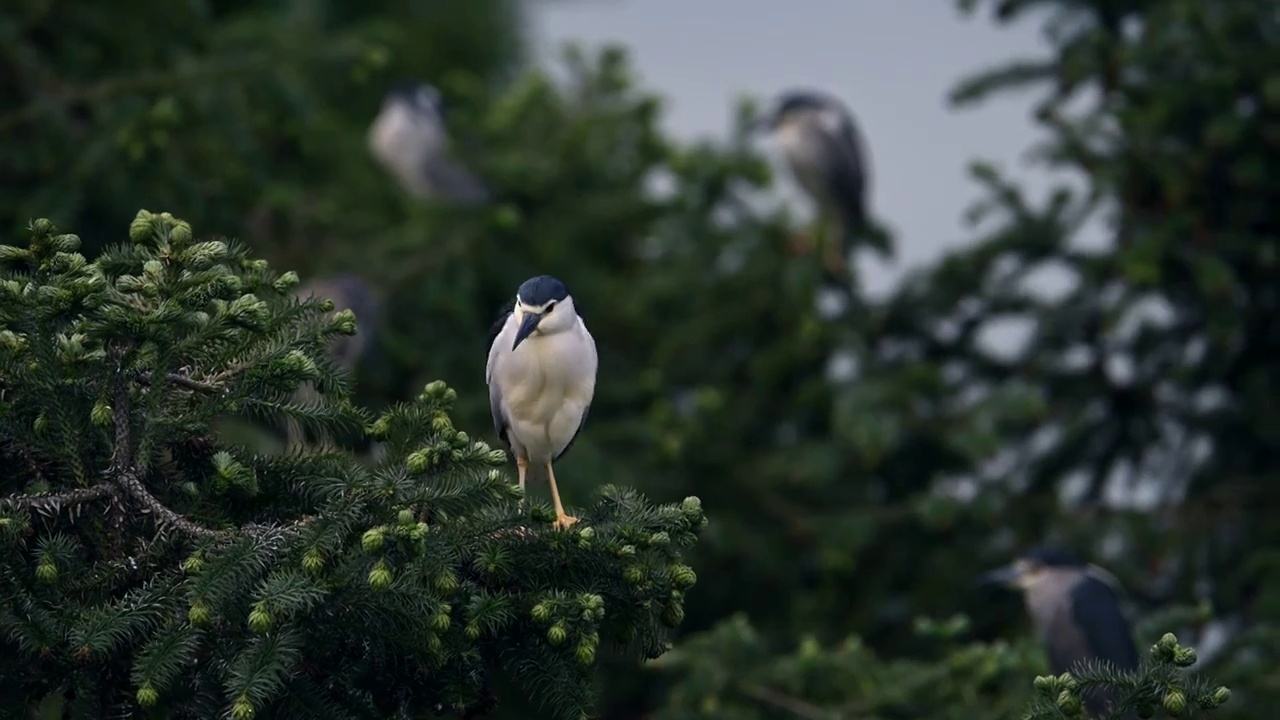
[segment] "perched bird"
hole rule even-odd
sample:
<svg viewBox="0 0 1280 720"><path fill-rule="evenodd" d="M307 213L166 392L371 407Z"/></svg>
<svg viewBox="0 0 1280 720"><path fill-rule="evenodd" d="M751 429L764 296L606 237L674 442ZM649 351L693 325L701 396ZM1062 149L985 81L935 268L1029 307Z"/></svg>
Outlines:
<svg viewBox="0 0 1280 720"><path fill-rule="evenodd" d="M381 310L377 291L362 278L354 274L346 272L316 279L300 285L294 291L295 298L306 299L312 296L329 299L335 304L329 315L349 308L357 318L358 332L352 336L336 336L330 340L327 352L334 363L349 373L354 371L360 360L372 346L375 335L376 320ZM304 443L304 431L291 417L287 423L288 442L291 447L297 447ZM293 400L298 403L313 402L318 396L316 388L309 382L304 384L294 393Z"/></svg>
<svg viewBox="0 0 1280 720"><path fill-rule="evenodd" d="M513 306L494 324L486 368L492 418L499 439L516 460L520 487L524 490L529 469L545 469L557 518L555 526L563 528L577 521L564 512L551 463L566 454L584 424L594 393L598 362L596 346L563 282L546 275L530 278L519 286Z"/></svg>
<svg viewBox="0 0 1280 720"><path fill-rule="evenodd" d="M841 282L849 279L848 257L854 237L868 225L867 198L869 168L860 134L849 111L837 99L822 93L806 90L792 90L780 94L771 110L754 120L753 129L767 132L778 141L787 164L798 184L815 203L826 228L826 237L822 239L822 261L828 272Z"/></svg>
<svg viewBox="0 0 1280 720"><path fill-rule="evenodd" d="M1138 666L1139 658L1130 626L1118 603L1119 582L1108 572L1094 565L1087 565L1059 548L1038 548L1025 554L1009 565L989 572L982 577L982 582L1003 585L1020 591L1055 674L1071 671L1081 661L1103 661L1120 670L1132 670ZM1091 717L1101 717L1106 707L1113 702L1112 693L1100 690L1084 694L1082 699Z"/></svg>
<svg viewBox="0 0 1280 720"><path fill-rule="evenodd" d="M406 192L416 198L434 198L453 203L466 205L482 203L488 199L488 191L479 179L449 156L449 138L442 98L438 90L428 83L406 83L395 84L385 96L379 113L368 131L368 144L372 155L399 183Z"/></svg>

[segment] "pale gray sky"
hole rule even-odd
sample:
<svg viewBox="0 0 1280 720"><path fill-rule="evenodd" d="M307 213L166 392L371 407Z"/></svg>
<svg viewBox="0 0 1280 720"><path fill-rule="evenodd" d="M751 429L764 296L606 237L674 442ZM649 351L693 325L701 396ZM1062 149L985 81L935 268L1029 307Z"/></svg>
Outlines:
<svg viewBox="0 0 1280 720"><path fill-rule="evenodd" d="M833 93L850 105L865 135L872 162L871 204L874 215L898 236L899 262L866 278L869 289L884 289L903 267L934 257L940 248L960 244L973 235L963 227L962 213L979 190L966 174L972 158L994 159L1039 190L1047 184L1036 171L1025 169L1020 156L1037 138L1029 117L1030 96L994 101L980 108L956 112L947 107L946 95L956 81L967 73L1008 59L1046 52L1033 23L999 30L984 15L966 21L946 0L573 0L559 3L537 3L533 19L540 57L553 60L562 42L577 39L590 47L615 41L627 47L644 84L668 97L666 128L678 138L722 137L729 131L736 97L750 92L763 100L790 86L807 86Z"/></svg>

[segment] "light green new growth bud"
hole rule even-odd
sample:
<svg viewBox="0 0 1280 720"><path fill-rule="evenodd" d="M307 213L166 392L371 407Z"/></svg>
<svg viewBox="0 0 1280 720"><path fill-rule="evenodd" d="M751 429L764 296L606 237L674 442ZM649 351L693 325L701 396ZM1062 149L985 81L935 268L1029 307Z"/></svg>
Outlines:
<svg viewBox="0 0 1280 720"><path fill-rule="evenodd" d="M1174 653L1174 663L1180 667L1189 667L1195 664L1197 660L1197 654L1194 648L1181 648Z"/></svg>
<svg viewBox="0 0 1280 720"><path fill-rule="evenodd" d="M188 574L195 574L200 572L203 567L203 559L200 553L198 552L191 555L182 562L181 569Z"/></svg>
<svg viewBox="0 0 1280 720"><path fill-rule="evenodd" d="M449 416L445 413L441 411L433 413L431 424L432 430L436 432L442 432L453 429L453 425Z"/></svg>
<svg viewBox="0 0 1280 720"><path fill-rule="evenodd" d="M272 616L264 609L260 607L255 607L251 612L248 620L250 628L254 631L260 633L264 633L271 629L272 621Z"/></svg>
<svg viewBox="0 0 1280 720"><path fill-rule="evenodd" d="M637 585L643 581L644 577L643 569L638 565L633 564L627 566L623 572L624 579L630 584Z"/></svg>
<svg viewBox="0 0 1280 720"><path fill-rule="evenodd" d="M54 224L48 218L40 218L32 221L30 228L33 234L40 236L50 235L56 229Z"/></svg>
<svg viewBox="0 0 1280 720"><path fill-rule="evenodd" d="M97 427L105 427L111 424L112 420L112 408L104 401L97 401L91 411L91 423Z"/></svg>
<svg viewBox="0 0 1280 720"><path fill-rule="evenodd" d="M1079 715L1082 709L1082 704L1079 698L1074 694L1064 689L1059 695L1056 703L1058 707L1065 714L1072 717Z"/></svg>
<svg viewBox="0 0 1280 720"><path fill-rule="evenodd" d="M188 222L177 220L172 225L169 234L169 238L172 243L179 245L184 245L192 241L193 233L192 229Z"/></svg>
<svg viewBox="0 0 1280 720"><path fill-rule="evenodd" d="M46 557L40 561L36 568L36 577L41 583L48 584L52 584L58 580L58 569L52 560Z"/></svg>
<svg viewBox="0 0 1280 720"><path fill-rule="evenodd" d="M1215 690L1210 699L1214 708L1222 706L1230 700L1231 694L1230 689L1224 686L1220 686Z"/></svg>
<svg viewBox="0 0 1280 720"><path fill-rule="evenodd" d="M567 627L561 622L557 622L548 630L547 635L548 642L553 645L561 645L567 638Z"/></svg>
<svg viewBox="0 0 1280 720"><path fill-rule="evenodd" d="M205 625L211 618L211 613L208 607L202 601L198 601L189 608L188 619L191 624L197 626Z"/></svg>
<svg viewBox="0 0 1280 720"><path fill-rule="evenodd" d="M338 333L349 336L356 334L358 329L355 315L353 311L349 309L345 309L334 314L331 324L332 328Z"/></svg>
<svg viewBox="0 0 1280 720"><path fill-rule="evenodd" d="M384 531L380 528L374 528L367 531L363 534L361 544L364 551L371 554L378 552L383 546L385 538Z"/></svg>
<svg viewBox="0 0 1280 720"><path fill-rule="evenodd" d="M445 613L438 613L432 617L430 624L432 629L440 633L446 632L449 628L451 620L449 615Z"/></svg>
<svg viewBox="0 0 1280 720"><path fill-rule="evenodd" d="M252 704L247 697L242 696L233 704L232 713L233 720L252 720L255 714L255 711Z"/></svg>
<svg viewBox="0 0 1280 720"><path fill-rule="evenodd" d="M531 609L531 616L536 622L545 623L551 618L551 608L549 604L545 602L540 602Z"/></svg>
<svg viewBox="0 0 1280 720"><path fill-rule="evenodd" d="M446 569L436 575L433 585L437 591L446 594L454 592L458 586L456 575L450 569Z"/></svg>
<svg viewBox="0 0 1280 720"><path fill-rule="evenodd" d="M1179 690L1174 689L1164 695L1163 704L1165 710L1174 717L1181 717L1185 714L1186 708L1186 702L1185 695Z"/></svg>
<svg viewBox="0 0 1280 720"><path fill-rule="evenodd" d="M309 573L315 573L320 571L323 567L324 559L321 553L314 548L307 551L302 558L303 569Z"/></svg>
<svg viewBox="0 0 1280 720"><path fill-rule="evenodd" d="M131 241L135 243L141 243L150 239L152 231L153 214L146 210L140 210L130 224L129 229L129 236Z"/></svg>
<svg viewBox="0 0 1280 720"><path fill-rule="evenodd" d="M14 246L4 245L0 245L0 262L13 262L22 261L30 259L30 253L27 249Z"/></svg>
<svg viewBox="0 0 1280 720"><path fill-rule="evenodd" d="M410 473L415 475L424 473L431 467L431 454L425 450L420 450L412 453L406 458L406 466Z"/></svg>
<svg viewBox="0 0 1280 720"><path fill-rule="evenodd" d="M141 686L136 694L136 699L139 704L144 707L149 707L153 706L158 702L159 696L158 692L149 684Z"/></svg>
<svg viewBox="0 0 1280 720"><path fill-rule="evenodd" d="M393 579L393 575L389 567L384 562L379 562L370 572L368 578L368 582L373 589L378 591L388 589Z"/></svg>
<svg viewBox="0 0 1280 720"><path fill-rule="evenodd" d="M664 546L670 543L670 538L668 533L664 532L658 532L653 534L649 537L649 541L652 545L659 546Z"/></svg>
<svg viewBox="0 0 1280 720"><path fill-rule="evenodd" d="M685 613L681 604L671 603L664 607L661 616L662 623L668 627L675 628L679 626L684 619Z"/></svg>
<svg viewBox="0 0 1280 720"><path fill-rule="evenodd" d="M274 281L273 286L278 292L288 292L299 284L300 279L296 272L292 271L287 271L281 275Z"/></svg>
<svg viewBox="0 0 1280 720"><path fill-rule="evenodd" d="M1037 676L1034 680L1033 684L1036 690L1043 694L1047 695L1057 691L1057 681L1055 677L1051 676Z"/></svg>
<svg viewBox="0 0 1280 720"><path fill-rule="evenodd" d="M415 517L412 510L406 508L398 511L397 516L398 523L405 526L413 525L415 522Z"/></svg>
<svg viewBox="0 0 1280 720"><path fill-rule="evenodd" d="M669 571L671 576L673 586L682 589L687 589L696 584L697 580L696 572L688 565L679 564L671 566Z"/></svg>
<svg viewBox="0 0 1280 720"><path fill-rule="evenodd" d="M79 249L81 242L80 238L74 234L61 234L54 238L52 243L55 249L61 253L72 253Z"/></svg>
<svg viewBox="0 0 1280 720"><path fill-rule="evenodd" d="M580 643L575 650L575 656L578 662L583 665L589 665L593 663L596 655L596 648L586 643Z"/></svg>
<svg viewBox="0 0 1280 720"><path fill-rule="evenodd" d="M681 509L684 514L691 518L701 515L702 511L702 505L700 499L695 496L689 496L682 501L681 505Z"/></svg>

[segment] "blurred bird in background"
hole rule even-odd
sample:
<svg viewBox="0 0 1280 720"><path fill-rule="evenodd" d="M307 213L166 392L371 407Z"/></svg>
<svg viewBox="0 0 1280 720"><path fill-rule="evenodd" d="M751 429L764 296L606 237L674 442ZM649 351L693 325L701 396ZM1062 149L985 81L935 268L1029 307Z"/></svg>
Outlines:
<svg viewBox="0 0 1280 720"><path fill-rule="evenodd" d="M1060 548L1033 549L1008 565L985 574L980 580L986 584L997 584L1020 591L1055 675L1070 671L1080 662L1107 662L1117 670L1130 671L1138 666L1139 658L1130 626L1121 609L1118 598L1120 586L1115 577L1098 566L1084 563ZM1113 698L1109 691L1082 692L1082 698L1090 717L1101 717Z"/></svg>
<svg viewBox="0 0 1280 720"><path fill-rule="evenodd" d="M462 205L482 204L488 200L488 191L479 179L449 156L450 143L442 95L433 85L423 82L402 82L392 86L385 96L379 113L368 131L368 143L371 154L384 169L395 178L405 192L414 198L425 199L429 198Z"/></svg>
<svg viewBox="0 0 1280 720"><path fill-rule="evenodd" d="M513 306L494 324L486 368L492 418L499 439L516 460L520 488L525 489L529 468L545 469L556 515L556 526L564 528L578 521L564 512L551 464L569 450L585 422L594 393L598 360L596 346L576 308L573 299L562 282L550 276L533 277L520 285Z"/></svg>
<svg viewBox="0 0 1280 720"><path fill-rule="evenodd" d="M333 302L333 308L328 317L342 310L349 309L355 314L359 331L353 336L337 336L331 339L327 351L334 363L349 373L354 373L358 364L372 346L375 339L375 328L381 305L377 292L363 278L351 273L340 273L320 278L299 285L294 293L297 298L306 299L313 296L322 299L327 298ZM299 448L305 443L305 433L296 420L289 418L286 422L287 442L291 450ZM301 385L293 396L293 403L314 403L318 398L318 392L310 382Z"/></svg>
<svg viewBox="0 0 1280 720"><path fill-rule="evenodd" d="M788 168L800 187L815 202L822 231L815 233L818 238L797 238L798 249L807 254L815 244L821 247L821 262L827 274L836 282L847 283L852 279L847 262L853 239L868 226L867 198L869 166L859 132L849 111L835 98L810 90L791 90L783 93L776 99L772 108L754 121L752 130L765 132L778 142Z"/></svg>

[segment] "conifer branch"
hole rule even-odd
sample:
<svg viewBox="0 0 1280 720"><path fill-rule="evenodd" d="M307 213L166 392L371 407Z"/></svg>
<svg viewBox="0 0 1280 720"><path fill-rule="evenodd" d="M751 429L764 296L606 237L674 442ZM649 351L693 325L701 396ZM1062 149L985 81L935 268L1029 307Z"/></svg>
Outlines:
<svg viewBox="0 0 1280 720"><path fill-rule="evenodd" d="M197 391L211 393L223 393L224 389L215 384L196 380L180 373L168 373L164 376L168 381L185 388ZM155 379L151 372L144 372L139 376L143 382L150 384Z"/></svg>
<svg viewBox="0 0 1280 720"><path fill-rule="evenodd" d="M206 528L186 518L165 506L147 490L142 482L139 470L134 463L128 385L123 368L118 367L113 382L113 394L115 429L115 442L113 464L108 471L112 477L131 498L153 515L160 524L167 524L192 537L211 540L225 538L227 533Z"/></svg>
<svg viewBox="0 0 1280 720"><path fill-rule="evenodd" d="M104 481L90 487L57 493L45 493L11 496L0 498L0 507L7 506L23 507L41 509L56 509L83 504L108 497L114 493L116 487L109 481Z"/></svg>

